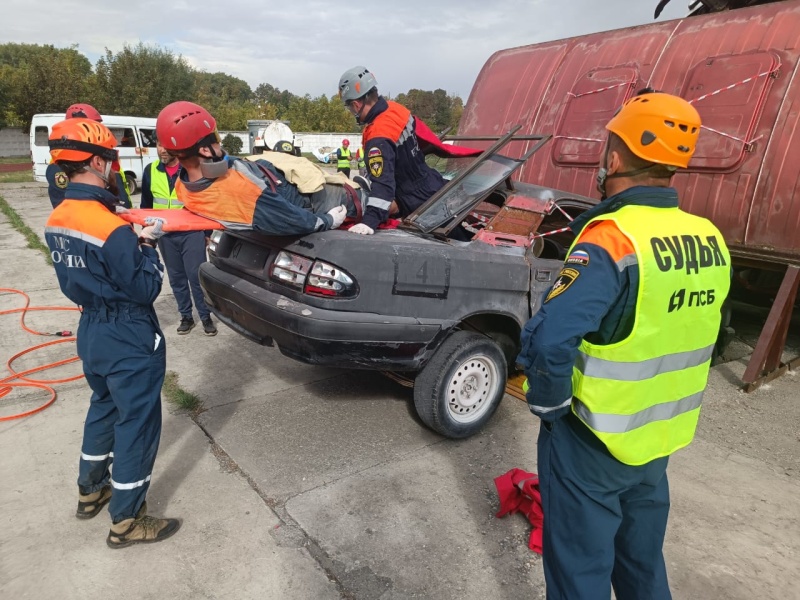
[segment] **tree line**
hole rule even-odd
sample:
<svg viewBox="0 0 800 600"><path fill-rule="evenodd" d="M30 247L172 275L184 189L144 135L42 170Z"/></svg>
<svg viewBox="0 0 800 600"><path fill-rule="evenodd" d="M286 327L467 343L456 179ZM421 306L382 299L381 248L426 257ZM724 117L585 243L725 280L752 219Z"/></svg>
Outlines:
<svg viewBox="0 0 800 600"><path fill-rule="evenodd" d="M166 105L176 100L189 100L204 106L214 115L220 130L246 130L249 119L279 119L288 121L294 131L322 131L357 132L358 128L353 118L336 95L326 96L297 95L264 82L252 90L246 81L222 72L210 73L192 68L185 59L166 48L139 43L114 53L107 49L94 66L76 47L59 48L49 45L7 43L0 45L0 126L22 126L27 132L34 114L63 112L71 103L84 102L94 105L101 113L153 117ZM395 98L436 131L457 126L463 109L462 99L441 89L430 91L413 89Z"/></svg>

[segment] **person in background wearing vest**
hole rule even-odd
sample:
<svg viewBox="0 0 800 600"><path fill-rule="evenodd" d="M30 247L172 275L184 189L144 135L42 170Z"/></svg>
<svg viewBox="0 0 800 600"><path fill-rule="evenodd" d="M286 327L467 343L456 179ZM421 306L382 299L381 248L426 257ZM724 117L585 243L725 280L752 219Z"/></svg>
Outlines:
<svg viewBox="0 0 800 600"><path fill-rule="evenodd" d="M359 175L361 178L365 178L367 174L366 171L366 164L364 155L364 151L363 146L357 150L356 155L357 166Z"/></svg>
<svg viewBox="0 0 800 600"><path fill-rule="evenodd" d="M195 326L192 302L193 298L205 335L212 336L217 335L217 330L211 318L211 312L204 300L199 280L199 267L206 259L206 236L211 233L200 231L177 232L166 233L159 241L159 247L166 266L170 284L177 303L181 319L176 332L180 335L188 334ZM175 185L180 167L178 159L170 155L162 145L158 144L157 149L159 160L151 163L145 168L142 179L141 208L168 210L183 209L183 204L178 200Z"/></svg>
<svg viewBox="0 0 800 600"><path fill-rule="evenodd" d="M609 133L597 180L603 201L574 220L571 227L577 238L540 310L523 328L519 361L527 376L527 399L531 411L541 419L538 441L538 466L544 511L543 562L548 598L576 600L609 597L612 585L618 600L671 599L662 549L670 504L666 469L670 454L689 444L694 436L713 351L719 333L721 310L730 286L730 255L720 232L710 221L681 211L676 190L669 185L676 168L686 168L695 148L701 125L699 114L686 100L668 94L648 93L630 98L606 126Z"/></svg>
<svg viewBox="0 0 800 600"><path fill-rule="evenodd" d="M53 208L55 208L64 200L65 192L68 182L68 177L54 161L47 167L45 175L48 185L48 194ZM119 199L119 204L130 209L132 205L124 173L120 168L117 160L111 168L115 174L113 187L114 193ZM92 105L81 103L72 105L66 110L65 119L78 118L87 118L102 123L102 116ZM111 190L112 183L109 187Z"/></svg>
<svg viewBox="0 0 800 600"><path fill-rule="evenodd" d="M79 465L77 518L86 520L97 516L108 503L112 524L105 543L114 550L138 543L162 541L175 533L181 525L179 519L158 519L147 514L146 497L159 445L161 429L161 390L166 370L166 344L153 305L162 288L163 268L155 248L164 223L160 222L144 227L138 238L132 226L116 214L117 197L105 189L113 176L112 164L117 158L117 140L106 126L90 119L74 118L54 124L49 142L52 158L69 177L65 200L50 213L44 232L62 293L81 307L76 343L85 378L93 393L85 420Z"/></svg>
<svg viewBox="0 0 800 600"><path fill-rule="evenodd" d="M377 88L377 80L369 70L361 65L344 72L339 81L339 94L346 107L355 117L358 124L364 126L362 137L362 151L366 156L368 180L358 177L353 180L370 190L367 205L362 221L349 229L351 233L370 235L396 211L402 218L413 212L445 185L445 181L439 172L427 165L415 132L415 119L408 109L379 95Z"/></svg>
<svg viewBox="0 0 800 600"><path fill-rule="evenodd" d="M345 173L343 174L349 178L351 169L351 153L349 149L349 145L350 143L348 139L344 139L340 148L338 148L336 152L337 158L337 172Z"/></svg>

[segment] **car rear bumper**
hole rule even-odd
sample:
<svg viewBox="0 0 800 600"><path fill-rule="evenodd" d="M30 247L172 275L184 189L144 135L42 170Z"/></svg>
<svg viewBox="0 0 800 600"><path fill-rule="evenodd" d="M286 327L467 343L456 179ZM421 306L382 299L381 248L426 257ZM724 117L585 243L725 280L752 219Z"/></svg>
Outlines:
<svg viewBox="0 0 800 600"><path fill-rule="evenodd" d="M455 322L323 309L298 302L255 285L237 276L221 270L209 262L200 266L199 276L205 299L218 319L242 335L262 345L271 345L273 340L285 355L305 363L346 368L360 368L380 370L417 370L421 368Z"/></svg>

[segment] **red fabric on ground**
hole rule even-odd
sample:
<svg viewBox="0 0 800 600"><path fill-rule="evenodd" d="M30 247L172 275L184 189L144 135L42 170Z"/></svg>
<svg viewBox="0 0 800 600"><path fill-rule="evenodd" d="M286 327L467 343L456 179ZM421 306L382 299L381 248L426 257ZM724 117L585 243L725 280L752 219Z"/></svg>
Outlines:
<svg viewBox="0 0 800 600"><path fill-rule="evenodd" d="M533 527L529 540L529 548L535 552L542 554L542 541L543 511L540 492L538 487L539 480L537 475L520 469L514 468L505 474L494 479L500 502L500 509L496 516L500 518L506 515L521 512L526 516Z"/></svg>

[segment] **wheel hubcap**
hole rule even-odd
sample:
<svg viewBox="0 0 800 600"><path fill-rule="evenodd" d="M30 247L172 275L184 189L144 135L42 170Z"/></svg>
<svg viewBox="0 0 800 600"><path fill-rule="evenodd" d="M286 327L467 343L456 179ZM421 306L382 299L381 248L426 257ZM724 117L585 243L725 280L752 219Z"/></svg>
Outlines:
<svg viewBox="0 0 800 600"><path fill-rule="evenodd" d="M490 407L493 399L496 395L499 378L498 373L493 361L482 355L471 357L460 364L450 380L447 391L447 399L450 415L456 422L467 423L479 420Z"/></svg>

